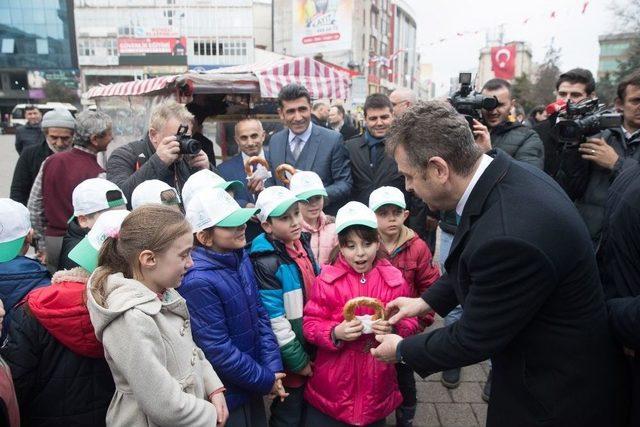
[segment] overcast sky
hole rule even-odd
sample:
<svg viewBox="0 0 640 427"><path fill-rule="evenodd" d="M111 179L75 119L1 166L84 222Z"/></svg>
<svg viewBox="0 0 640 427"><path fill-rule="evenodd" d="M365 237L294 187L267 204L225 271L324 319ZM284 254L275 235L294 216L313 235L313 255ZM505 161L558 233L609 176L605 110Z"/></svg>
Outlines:
<svg viewBox="0 0 640 427"><path fill-rule="evenodd" d="M552 39L555 46L561 49L560 69L565 70L579 66L590 69L593 73L597 72L599 51L598 35L620 31L620 26L614 24L615 20L612 11L612 1L600 0L590 0L584 15L582 11L585 0L513 0L509 1L491 0L405 0L415 10L418 29L417 41L422 63L433 63L438 96L448 91L450 77L455 76L461 71L476 71L480 47L485 46L487 30L497 33L499 24L504 23L504 41L525 41L531 45L534 62L541 62ZM626 4L627 0L617 0L617 4ZM552 11L556 11L555 18L550 18ZM458 33L472 32L461 37ZM442 43L439 39L448 39Z"/></svg>

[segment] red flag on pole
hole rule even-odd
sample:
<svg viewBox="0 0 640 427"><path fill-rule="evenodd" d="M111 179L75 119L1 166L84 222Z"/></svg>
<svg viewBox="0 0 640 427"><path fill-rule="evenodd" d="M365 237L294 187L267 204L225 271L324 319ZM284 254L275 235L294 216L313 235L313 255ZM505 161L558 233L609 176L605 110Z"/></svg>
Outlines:
<svg viewBox="0 0 640 427"><path fill-rule="evenodd" d="M505 46L491 47L492 70L496 78L499 78L509 80L515 78L515 65L516 49L515 45L509 45Z"/></svg>

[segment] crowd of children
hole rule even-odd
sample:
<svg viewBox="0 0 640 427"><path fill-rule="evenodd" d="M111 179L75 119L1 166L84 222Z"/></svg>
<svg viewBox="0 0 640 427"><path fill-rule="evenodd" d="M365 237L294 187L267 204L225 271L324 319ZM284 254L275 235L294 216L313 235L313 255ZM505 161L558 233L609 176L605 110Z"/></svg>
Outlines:
<svg viewBox="0 0 640 427"><path fill-rule="evenodd" d="M274 186L261 190L254 207L241 208L231 195L242 183L226 181L207 169L193 175L184 185L181 198L175 189L158 180L145 181L134 190L129 203L116 185L99 178L85 180L73 190L74 213L64 240L58 271L52 277L39 262L25 256L32 235L27 208L8 199L0 199L0 298L7 313L1 331L7 338L0 352L0 378L14 378L3 382L0 393L6 416L14 427L19 414L22 425L43 425L312 426L384 425L385 419L395 411L398 426L411 426L417 408L414 374L407 366L383 364L371 355L376 336L391 333L407 336L421 332L433 319L408 318L393 326L385 318L375 318L372 307L356 306L353 319L345 319L344 306L357 297L369 297L385 304L400 296L417 296L440 277L427 246L405 223L408 213L402 191L392 187L381 187L370 195L369 206L351 201L339 209L335 218L322 212L327 193L318 174L301 170L292 176L289 188ZM248 243L245 232L249 222L259 223L264 231Z"/></svg>

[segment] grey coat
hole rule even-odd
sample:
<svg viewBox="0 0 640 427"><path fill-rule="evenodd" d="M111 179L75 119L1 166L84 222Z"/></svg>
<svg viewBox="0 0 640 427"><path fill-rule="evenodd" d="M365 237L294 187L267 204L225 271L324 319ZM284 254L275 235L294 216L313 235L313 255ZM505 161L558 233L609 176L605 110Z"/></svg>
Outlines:
<svg viewBox="0 0 640 427"><path fill-rule="evenodd" d="M537 133L533 130L519 123L504 122L491 130L491 142L493 148L498 148L504 151L516 160L528 163L540 169L543 169L544 163L544 149L542 141Z"/></svg>
<svg viewBox="0 0 640 427"><path fill-rule="evenodd" d="M167 289L162 302L155 293L138 281L124 278L121 273L109 275L103 290L104 302L99 304L95 297L99 294L91 277L88 284L87 305L97 338L103 343L106 358L114 378L116 390L108 410L106 420L107 426L216 426L216 409L207 399L208 395L222 387L222 383L201 350L193 342L188 311L185 300L173 289Z"/></svg>

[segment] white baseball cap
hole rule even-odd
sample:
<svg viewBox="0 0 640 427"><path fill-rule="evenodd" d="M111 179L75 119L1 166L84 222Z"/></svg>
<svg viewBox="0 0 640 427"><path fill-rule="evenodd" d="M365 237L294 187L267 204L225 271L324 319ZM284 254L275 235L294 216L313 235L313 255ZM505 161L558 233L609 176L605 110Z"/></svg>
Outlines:
<svg viewBox="0 0 640 427"><path fill-rule="evenodd" d="M283 215L294 203L307 201L296 196L291 190L281 186L273 186L265 189L259 194L256 203L256 207L260 209L258 216L261 222L265 222L268 217L278 217Z"/></svg>
<svg viewBox="0 0 640 427"><path fill-rule="evenodd" d="M226 227L235 227L243 225L254 215L260 210L256 208L241 208L231 195L221 188L202 189L192 197L186 210L186 218L192 227L194 232L197 232L213 226Z"/></svg>
<svg viewBox="0 0 640 427"><path fill-rule="evenodd" d="M93 178L83 181L74 188L72 195L72 202L74 210L73 216L69 219L69 223L75 217L82 215L87 215L119 206L126 206L127 200L120 188L115 184L105 179L99 178Z"/></svg>
<svg viewBox="0 0 640 427"><path fill-rule="evenodd" d="M319 196L329 197L319 175L311 171L302 171L298 170L290 179L289 189L299 198L307 200L311 197L321 195Z"/></svg>
<svg viewBox="0 0 640 427"><path fill-rule="evenodd" d="M107 237L116 237L119 233L121 225L130 212L126 210L115 210L105 212L99 216L94 225L88 233L69 253L68 257L73 261L91 273L96 269L98 262L98 256L102 245Z"/></svg>
<svg viewBox="0 0 640 427"><path fill-rule="evenodd" d="M229 190L236 191L243 188L243 184L239 181L226 181L221 177L210 170L206 169L203 169L191 175L185 183L182 189L182 200L185 207L189 204L191 198L200 190L204 188L221 188L225 190Z"/></svg>
<svg viewBox="0 0 640 427"><path fill-rule="evenodd" d="M377 218L374 212L361 202L351 201L338 210L335 221L336 229L336 233L339 233L346 228L355 225L361 225L375 229L377 228Z"/></svg>
<svg viewBox="0 0 640 427"><path fill-rule="evenodd" d="M382 206L389 204L397 206L403 209L406 209L406 203L404 194L398 188L390 186L384 186L375 190L370 194L369 201L369 208L374 212Z"/></svg>
<svg viewBox="0 0 640 427"><path fill-rule="evenodd" d="M23 247L24 241L31 228L30 218L30 214L27 208L22 204L7 198L0 198L0 263L9 261L15 258Z"/></svg>
<svg viewBox="0 0 640 427"><path fill-rule="evenodd" d="M133 210L140 206L147 204L155 204L176 205L180 203L180 198L175 188L162 181L155 179L147 180L138 185L138 186L133 190L131 204Z"/></svg>

